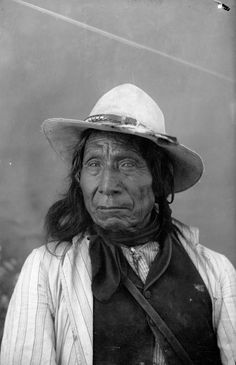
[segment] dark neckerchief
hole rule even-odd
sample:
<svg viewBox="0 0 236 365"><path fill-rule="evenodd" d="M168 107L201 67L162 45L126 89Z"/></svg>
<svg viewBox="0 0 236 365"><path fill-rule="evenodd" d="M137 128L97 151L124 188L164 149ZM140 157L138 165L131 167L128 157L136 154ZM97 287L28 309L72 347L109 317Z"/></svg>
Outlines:
<svg viewBox="0 0 236 365"><path fill-rule="evenodd" d="M105 302L112 296L120 285L122 275L126 275L126 262L121 252L120 246L123 245L130 247L144 244L159 237L160 233L160 227L158 214L154 212L150 223L145 228L138 232L108 232L95 225L93 227L95 234L90 236L90 253L92 268L92 288L93 294L98 301Z"/></svg>

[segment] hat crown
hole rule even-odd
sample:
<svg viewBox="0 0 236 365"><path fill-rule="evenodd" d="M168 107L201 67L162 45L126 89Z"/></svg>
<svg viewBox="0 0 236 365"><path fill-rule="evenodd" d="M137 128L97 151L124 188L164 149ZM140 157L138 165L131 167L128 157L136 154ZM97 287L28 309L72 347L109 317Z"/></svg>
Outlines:
<svg viewBox="0 0 236 365"><path fill-rule="evenodd" d="M119 85L106 93L99 99L91 111L90 116L94 115L103 114L110 114L117 115L123 117L129 117L135 119L140 123L153 132L158 133L165 134L165 127L164 116L161 110L155 101L146 93L141 89L134 85L126 83L128 84Z"/></svg>

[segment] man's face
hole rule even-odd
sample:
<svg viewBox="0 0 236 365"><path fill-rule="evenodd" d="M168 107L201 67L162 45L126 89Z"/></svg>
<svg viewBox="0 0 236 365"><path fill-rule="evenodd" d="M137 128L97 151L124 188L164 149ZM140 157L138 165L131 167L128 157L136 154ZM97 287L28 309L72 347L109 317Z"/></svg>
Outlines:
<svg viewBox="0 0 236 365"><path fill-rule="evenodd" d="M151 212L154 206L155 199L152 187L152 176L146 162L141 155L138 147L131 143L129 138L125 135L107 132L98 132L94 131L89 137L86 143L84 152L83 163L80 178L80 184L82 191L86 208L95 223L105 229L113 231L142 229L149 221Z"/></svg>

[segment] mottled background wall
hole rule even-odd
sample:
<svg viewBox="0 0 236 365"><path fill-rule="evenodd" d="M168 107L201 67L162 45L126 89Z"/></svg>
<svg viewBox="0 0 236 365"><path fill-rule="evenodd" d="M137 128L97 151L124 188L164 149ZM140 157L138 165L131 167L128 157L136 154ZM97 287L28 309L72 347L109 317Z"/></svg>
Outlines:
<svg viewBox="0 0 236 365"><path fill-rule="evenodd" d="M66 168L50 148L40 131L41 122L48 117L82 118L87 116L98 97L117 84L125 82L134 83L148 92L157 100L165 114L168 134L178 136L181 142L193 148L201 154L205 162L205 175L195 187L177 196L173 207L176 218L200 228L200 242L226 255L236 264L235 235L235 120L236 107L235 100L235 1L227 0L230 11L219 10L214 0L32 0L28 2L7 0L0 2L0 235L0 244L2 248L0 268L1 299L0 306L6 308L15 276L28 253L43 242L43 218L48 207L65 187Z"/></svg>

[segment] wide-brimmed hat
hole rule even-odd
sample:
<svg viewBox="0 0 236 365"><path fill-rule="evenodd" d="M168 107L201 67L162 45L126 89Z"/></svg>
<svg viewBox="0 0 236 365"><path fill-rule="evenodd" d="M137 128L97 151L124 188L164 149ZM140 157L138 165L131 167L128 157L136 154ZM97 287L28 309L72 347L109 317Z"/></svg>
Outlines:
<svg viewBox="0 0 236 365"><path fill-rule="evenodd" d="M200 178L203 172L203 164L199 155L178 142L176 138L166 134L164 118L162 111L154 100L146 93L141 89L134 85L130 84L122 84L112 89L103 95L98 101L87 118L83 120L75 119L53 118L45 120L42 125L42 129L45 135L52 147L61 157L65 161L71 163L74 149L81 137L81 133L87 129L116 132L139 136L152 141L164 150L172 160L174 168L174 176L175 192L181 192L193 186Z"/></svg>

